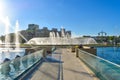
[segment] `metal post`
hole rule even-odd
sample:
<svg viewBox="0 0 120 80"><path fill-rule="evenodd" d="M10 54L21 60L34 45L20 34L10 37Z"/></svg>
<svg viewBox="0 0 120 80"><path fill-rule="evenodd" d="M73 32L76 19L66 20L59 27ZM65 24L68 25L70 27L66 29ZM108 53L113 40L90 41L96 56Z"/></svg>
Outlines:
<svg viewBox="0 0 120 80"><path fill-rule="evenodd" d="M46 58L46 49L44 49L43 54L43 58Z"/></svg>
<svg viewBox="0 0 120 80"><path fill-rule="evenodd" d="M75 48L76 56L77 57L79 57L78 52L78 48Z"/></svg>

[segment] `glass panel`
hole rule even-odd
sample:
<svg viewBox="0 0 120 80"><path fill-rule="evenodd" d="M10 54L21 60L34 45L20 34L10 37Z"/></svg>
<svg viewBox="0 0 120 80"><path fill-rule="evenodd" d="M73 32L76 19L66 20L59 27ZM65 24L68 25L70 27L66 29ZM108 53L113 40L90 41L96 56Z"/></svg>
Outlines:
<svg viewBox="0 0 120 80"><path fill-rule="evenodd" d="M6 60L4 63L0 64L0 80L6 80L4 79L8 80L12 80L16 78L25 71L33 65L38 61L40 60L42 56L43 50L39 50L41 51L37 51L28 55L22 57L18 56L13 60L9 61L11 60Z"/></svg>
<svg viewBox="0 0 120 80"><path fill-rule="evenodd" d="M101 58L93 55L87 52L80 50L78 51L79 55L79 58L87 64L95 73L101 80L119 80L120 78L120 66L111 62Z"/></svg>

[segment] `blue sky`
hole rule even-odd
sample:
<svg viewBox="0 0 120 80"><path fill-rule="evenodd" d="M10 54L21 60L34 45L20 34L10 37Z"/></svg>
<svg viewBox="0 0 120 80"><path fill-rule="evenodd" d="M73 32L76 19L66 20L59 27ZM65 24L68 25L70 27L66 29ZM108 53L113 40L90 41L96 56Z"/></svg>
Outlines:
<svg viewBox="0 0 120 80"><path fill-rule="evenodd" d="M12 25L15 25L16 20L18 20L19 21L20 29L21 30L27 29L28 25L28 24L33 23L38 24L40 27L41 28L45 26L49 28L50 29L54 27L60 29L61 27L62 26L68 30L70 30L72 31L74 35L80 35L78 36L85 35L95 35L102 30L109 34L110 35L120 35L120 0L0 0L0 19L2 16L2 19L7 16L8 16ZM3 34L4 32L4 25L2 22L2 20L0 20L0 34ZM13 30L10 31L13 32Z"/></svg>

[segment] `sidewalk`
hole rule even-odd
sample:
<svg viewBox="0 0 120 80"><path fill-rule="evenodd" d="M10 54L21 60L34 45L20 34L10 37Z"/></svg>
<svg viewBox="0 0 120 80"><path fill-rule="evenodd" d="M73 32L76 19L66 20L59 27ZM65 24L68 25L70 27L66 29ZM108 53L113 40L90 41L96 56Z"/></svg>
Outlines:
<svg viewBox="0 0 120 80"><path fill-rule="evenodd" d="M94 75L79 58L76 58L76 56L74 52L73 54L70 50L62 49L61 48L62 54L62 60L64 61L63 66L63 70L64 80L98 80Z"/></svg>
<svg viewBox="0 0 120 80"><path fill-rule="evenodd" d="M60 51L56 50L55 53L47 57L40 67L39 67L33 75L30 80L58 80L59 76L59 66L61 62L59 59L60 59L60 57L61 53L57 53Z"/></svg>
<svg viewBox="0 0 120 80"><path fill-rule="evenodd" d="M94 75L84 64L79 58L76 58L75 53L73 53L68 49L65 48L65 49L60 48L56 50L54 54L52 54L52 57L47 57L49 58L45 59L45 63L44 61L43 63L36 71L33 75L30 80L98 80ZM62 59L62 61L60 61L60 60L60 55ZM62 68L60 68L60 66L62 63ZM62 72L62 76L61 74Z"/></svg>

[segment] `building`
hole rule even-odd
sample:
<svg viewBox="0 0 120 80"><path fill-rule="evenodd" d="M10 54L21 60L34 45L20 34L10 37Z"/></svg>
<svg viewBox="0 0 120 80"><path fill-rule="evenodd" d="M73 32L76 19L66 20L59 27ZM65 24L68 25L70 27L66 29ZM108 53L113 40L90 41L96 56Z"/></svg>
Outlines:
<svg viewBox="0 0 120 80"><path fill-rule="evenodd" d="M50 37L50 33L52 33L51 36L58 37L71 37L71 31L66 31L65 28L61 28L59 32L57 28L52 28L50 31L47 27L43 27L41 30L39 27L39 25L35 24L28 24L28 28L25 30L20 31L21 34L28 40L29 40L36 37Z"/></svg>
<svg viewBox="0 0 120 80"><path fill-rule="evenodd" d="M39 30L39 25L35 24L29 24L28 27L27 31L28 30Z"/></svg>

